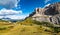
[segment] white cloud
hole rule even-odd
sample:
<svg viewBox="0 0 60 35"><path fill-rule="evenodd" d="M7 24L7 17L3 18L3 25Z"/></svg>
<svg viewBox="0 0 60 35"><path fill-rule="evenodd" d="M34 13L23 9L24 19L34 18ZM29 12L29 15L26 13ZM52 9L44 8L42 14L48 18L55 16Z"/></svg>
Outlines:
<svg viewBox="0 0 60 35"><path fill-rule="evenodd" d="M15 15L11 15L9 16L5 16L5 18L16 19L20 20L18 19L24 19L26 17L23 15L18 15L20 16Z"/></svg>
<svg viewBox="0 0 60 35"><path fill-rule="evenodd" d="M49 3L50 4L46 4L43 8L47 7L51 4Z"/></svg>
<svg viewBox="0 0 60 35"><path fill-rule="evenodd" d="M0 19L4 17L5 16L0 16Z"/></svg>
<svg viewBox="0 0 60 35"><path fill-rule="evenodd" d="M1 9L0 12L0 16L9 15L17 15L22 13L22 11L21 10L17 11L13 10Z"/></svg>
<svg viewBox="0 0 60 35"><path fill-rule="evenodd" d="M24 19L30 15L7 15L5 16L0 16L0 19L3 19L1 18L6 19L7 18L16 20L23 19Z"/></svg>
<svg viewBox="0 0 60 35"><path fill-rule="evenodd" d="M0 6L2 6L8 9L12 8L17 7L17 5L20 0L0 0Z"/></svg>
<svg viewBox="0 0 60 35"><path fill-rule="evenodd" d="M44 6L49 6L51 4L48 4Z"/></svg>
<svg viewBox="0 0 60 35"><path fill-rule="evenodd" d="M0 19L6 19L7 18L17 20L21 19L25 19L26 16L24 15L9 15L5 16L0 16Z"/></svg>
<svg viewBox="0 0 60 35"><path fill-rule="evenodd" d="M52 0L45 0L45 4L46 3L50 1Z"/></svg>
<svg viewBox="0 0 60 35"><path fill-rule="evenodd" d="M20 0L0 0L0 6L3 6L5 9L2 9L0 10L0 18L22 19L26 17L25 15L20 15L20 14L22 14L22 11L20 10L19 11L13 10L11 8L14 8L14 7L18 9L22 8L20 6L18 7L18 2L20 2ZM19 15L19 16L18 16Z"/></svg>

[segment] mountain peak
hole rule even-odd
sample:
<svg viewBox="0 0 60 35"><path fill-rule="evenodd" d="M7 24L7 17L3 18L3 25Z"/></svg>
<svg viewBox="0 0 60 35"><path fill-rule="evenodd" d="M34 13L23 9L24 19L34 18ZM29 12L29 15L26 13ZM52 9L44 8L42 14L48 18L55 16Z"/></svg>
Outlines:
<svg viewBox="0 0 60 35"><path fill-rule="evenodd" d="M36 20L41 22L42 21L47 22L51 22L55 24L59 24L60 22L60 16L59 18L60 14L60 2L55 3L51 4L50 4L44 8L36 8L34 12L31 14L30 14L29 18L31 16L33 20ZM56 15L57 15L57 16L56 17Z"/></svg>

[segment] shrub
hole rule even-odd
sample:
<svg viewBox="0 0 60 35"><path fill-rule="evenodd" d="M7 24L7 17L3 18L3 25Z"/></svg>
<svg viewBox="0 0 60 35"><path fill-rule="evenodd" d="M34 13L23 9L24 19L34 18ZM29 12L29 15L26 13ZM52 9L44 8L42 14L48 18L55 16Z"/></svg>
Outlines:
<svg viewBox="0 0 60 35"><path fill-rule="evenodd" d="M3 27L5 28L0 28L0 30L6 30L8 28Z"/></svg>
<svg viewBox="0 0 60 35"><path fill-rule="evenodd" d="M59 27L54 27L53 30L54 28L54 33L59 33Z"/></svg>

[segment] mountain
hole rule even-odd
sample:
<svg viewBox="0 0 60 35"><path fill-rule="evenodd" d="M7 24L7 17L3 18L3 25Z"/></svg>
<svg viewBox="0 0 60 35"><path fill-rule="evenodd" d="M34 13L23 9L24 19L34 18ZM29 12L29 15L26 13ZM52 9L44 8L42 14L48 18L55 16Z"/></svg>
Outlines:
<svg viewBox="0 0 60 35"><path fill-rule="evenodd" d="M42 21L45 22L50 22L54 24L60 24L60 2L55 2L57 3L49 4L51 5L44 7L46 8L36 8L33 13L29 15L30 18L31 16L33 20L36 20L42 22Z"/></svg>
<svg viewBox="0 0 60 35"><path fill-rule="evenodd" d="M23 19L17 19L5 18L1 18L1 20L10 21L12 22L23 21Z"/></svg>
<svg viewBox="0 0 60 35"><path fill-rule="evenodd" d="M6 20L10 20L12 18L2 18L0 19Z"/></svg>

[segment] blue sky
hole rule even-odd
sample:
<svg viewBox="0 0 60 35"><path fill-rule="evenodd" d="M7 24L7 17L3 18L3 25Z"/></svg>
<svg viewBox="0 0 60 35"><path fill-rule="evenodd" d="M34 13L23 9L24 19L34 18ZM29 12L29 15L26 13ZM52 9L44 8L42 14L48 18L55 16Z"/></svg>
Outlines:
<svg viewBox="0 0 60 35"><path fill-rule="evenodd" d="M33 12L35 8L40 7L41 7L41 8L50 3L59 2L60 0L21 0L19 4L21 5L21 7L22 11L26 14L32 13Z"/></svg>
<svg viewBox="0 0 60 35"><path fill-rule="evenodd" d="M30 14L34 11L34 9L39 7L43 8L45 5L50 4L57 2L60 2L60 0L0 0L0 18L7 18L16 19L20 19L24 18ZM4 3L3 4L3 2L4 2Z"/></svg>

